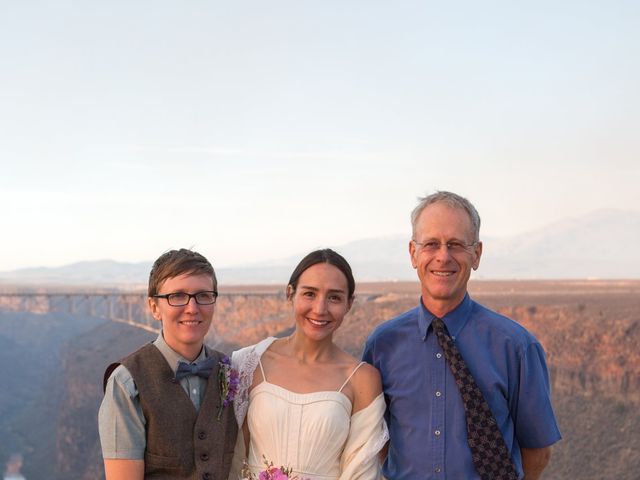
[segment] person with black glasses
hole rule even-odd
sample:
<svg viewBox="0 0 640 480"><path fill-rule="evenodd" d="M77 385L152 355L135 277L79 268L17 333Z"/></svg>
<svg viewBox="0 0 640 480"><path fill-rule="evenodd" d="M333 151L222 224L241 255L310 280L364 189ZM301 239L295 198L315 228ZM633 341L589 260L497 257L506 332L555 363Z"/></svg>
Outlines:
<svg viewBox="0 0 640 480"><path fill-rule="evenodd" d="M153 317L161 323L162 329L157 339L106 369L104 376L105 395L99 410L99 432L107 480L228 478L237 432L237 426L231 402L226 399L230 361L223 354L204 345L204 339L212 322L217 294L217 281L213 267L205 257L191 250L182 249L168 251L156 260L150 273L148 291L148 304Z"/></svg>

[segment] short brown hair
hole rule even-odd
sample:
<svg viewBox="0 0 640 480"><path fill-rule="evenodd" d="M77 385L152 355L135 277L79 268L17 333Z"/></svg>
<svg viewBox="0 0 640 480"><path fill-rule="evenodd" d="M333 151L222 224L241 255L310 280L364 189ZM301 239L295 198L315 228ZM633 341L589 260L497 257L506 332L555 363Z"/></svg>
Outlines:
<svg viewBox="0 0 640 480"><path fill-rule="evenodd" d="M217 291L217 279L213 268L210 262L202 255L197 252L183 248L178 250L171 250L163 254L154 262L149 276L148 293L149 298L158 293L158 287L166 280L183 274L198 275L211 275L213 282L213 289Z"/></svg>

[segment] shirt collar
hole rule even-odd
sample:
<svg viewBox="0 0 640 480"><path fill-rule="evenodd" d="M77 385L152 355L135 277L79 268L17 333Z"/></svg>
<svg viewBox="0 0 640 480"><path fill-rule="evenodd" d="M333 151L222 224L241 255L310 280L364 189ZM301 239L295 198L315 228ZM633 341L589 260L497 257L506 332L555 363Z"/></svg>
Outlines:
<svg viewBox="0 0 640 480"><path fill-rule="evenodd" d="M179 362L193 363L202 360L206 358L206 356L204 344L197 358L192 362L186 359L176 352L168 345L164 339L162 330L154 342L153 342L168 363L174 374L176 373L177 367Z"/></svg>
<svg viewBox="0 0 640 480"><path fill-rule="evenodd" d="M461 303L453 310L442 317L444 323L450 336L455 340L456 337L468 321L472 308L472 301L467 292ZM432 321L436 316L429 311L424 305L421 298L418 319L418 325L420 334L422 339L426 339L428 329Z"/></svg>

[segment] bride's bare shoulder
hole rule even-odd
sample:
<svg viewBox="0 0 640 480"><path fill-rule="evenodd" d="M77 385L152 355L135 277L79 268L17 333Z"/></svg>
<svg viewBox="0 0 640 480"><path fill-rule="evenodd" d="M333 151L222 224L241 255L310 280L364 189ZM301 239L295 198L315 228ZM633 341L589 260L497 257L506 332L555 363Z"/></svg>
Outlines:
<svg viewBox="0 0 640 480"><path fill-rule="evenodd" d="M362 362L354 373L350 381L353 394L353 413L354 413L366 407L378 397L382 392L382 385L380 373L376 368L366 362Z"/></svg>
<svg viewBox="0 0 640 480"><path fill-rule="evenodd" d="M380 393L382 392L382 386L380 373L375 367L365 362L363 362L354 374L352 378L352 383L355 389L362 392L370 391L375 395L372 399Z"/></svg>
<svg viewBox="0 0 640 480"><path fill-rule="evenodd" d="M373 366L365 362L362 362L349 355L349 365L348 370L351 376L349 380L350 388L353 398L353 413L366 407L378 397L382 392L382 381L380 377L380 372Z"/></svg>

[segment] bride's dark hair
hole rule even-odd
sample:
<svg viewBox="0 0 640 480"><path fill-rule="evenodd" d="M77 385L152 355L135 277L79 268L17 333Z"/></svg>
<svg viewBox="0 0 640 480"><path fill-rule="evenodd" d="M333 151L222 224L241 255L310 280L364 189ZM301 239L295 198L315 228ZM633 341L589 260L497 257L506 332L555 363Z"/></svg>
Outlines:
<svg viewBox="0 0 640 480"><path fill-rule="evenodd" d="M288 282L288 298L290 299L297 289L297 285L300 277L305 270L314 265L322 263L326 263L334 266L340 270L346 277L348 289L348 298L352 300L355 290L355 282L350 265L345 258L336 252L330 249L321 249L312 252L305 256L299 263L294 270Z"/></svg>

